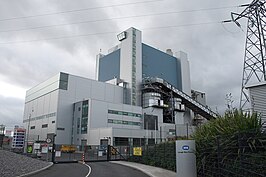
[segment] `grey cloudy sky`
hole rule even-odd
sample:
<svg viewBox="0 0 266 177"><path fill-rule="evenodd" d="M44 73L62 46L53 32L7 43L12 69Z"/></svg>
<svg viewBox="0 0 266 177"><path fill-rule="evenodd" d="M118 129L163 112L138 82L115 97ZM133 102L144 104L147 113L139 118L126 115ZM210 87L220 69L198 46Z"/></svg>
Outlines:
<svg viewBox="0 0 266 177"><path fill-rule="evenodd" d="M163 51L170 48L175 52L181 50L188 53L190 64L192 88L207 93L207 104L213 109L222 113L225 108L225 94L232 93L235 106L238 108L241 83L245 38L245 21L241 22L243 29L239 29L233 24L222 24L218 22L229 19L231 11L240 12L244 9L235 6L251 2L251 0L199 0L111 0L40 0L36 1L30 0L1 0L0 9L0 123L11 127L22 124L25 94L27 90L61 71L94 79L95 71L95 56L101 51L106 54L109 49L118 43L116 36L121 31L134 27L142 31L143 42ZM64 11L70 11L67 13L55 13Z"/></svg>

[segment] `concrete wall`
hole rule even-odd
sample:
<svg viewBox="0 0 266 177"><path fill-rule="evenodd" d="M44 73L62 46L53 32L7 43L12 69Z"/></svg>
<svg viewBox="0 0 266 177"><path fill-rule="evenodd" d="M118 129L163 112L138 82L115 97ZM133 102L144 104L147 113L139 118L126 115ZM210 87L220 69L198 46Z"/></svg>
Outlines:
<svg viewBox="0 0 266 177"><path fill-rule="evenodd" d="M190 68L188 58L186 53L181 51L175 54L179 61L180 61L181 65L182 84L182 91L188 95L190 96L191 94L191 85L190 72Z"/></svg>
<svg viewBox="0 0 266 177"><path fill-rule="evenodd" d="M138 106L140 106L141 102L141 98L140 85L142 82L142 46L141 33L140 31L133 28L129 28L131 29L126 30L127 37L122 42L121 40L120 58L121 56L120 65L120 79L124 80L125 82L129 83L130 96L129 101L130 99L130 104ZM135 89L135 93L134 95L134 91Z"/></svg>
<svg viewBox="0 0 266 177"><path fill-rule="evenodd" d="M82 100L90 98L96 100L119 104L123 103L123 88L121 87L96 81L81 77L70 75L68 75L68 81L66 85L66 89L59 89L60 78L60 74L53 77L33 88L27 91L23 119L25 128L28 129L28 120L31 116L30 127L35 126L35 129L30 129L30 135L31 139L36 139L45 140L47 136L47 133L56 133L56 144L71 144L73 117L73 104ZM48 124L48 126L44 128L41 127L45 124Z"/></svg>
<svg viewBox="0 0 266 177"><path fill-rule="evenodd" d="M105 138L109 137L111 138L110 142L113 142L113 132L111 127L107 128L98 128L89 130L89 134L84 138L88 138L88 145L100 145L100 139L107 139Z"/></svg>
<svg viewBox="0 0 266 177"><path fill-rule="evenodd" d="M104 137L113 137L113 133L110 134L109 130L110 128L128 131L130 132L136 130L136 132L142 129L142 124L143 120L142 115L142 108L140 107L123 104L117 104L105 101L102 101L93 99L89 99L88 120L88 132L85 134L80 134L82 133L77 134L77 124L78 118L81 118L81 111L78 110L78 107L81 107L81 102L75 104L74 121L73 119L74 124L73 135L74 138L73 143L79 145L82 139L87 139L88 144L95 143L99 145L100 141L97 137L103 138ZM123 134L125 133L116 136L122 137L130 133ZM139 125L133 125L132 122L139 122ZM107 129L109 133L104 133ZM136 114L140 115L137 118Z"/></svg>
<svg viewBox="0 0 266 177"><path fill-rule="evenodd" d="M47 136L47 133L56 133L57 113L58 106L59 86L59 82L60 74L57 75L36 86L31 89L27 91L25 101L23 120L24 126L27 132L27 137L29 133L29 141L33 141L38 139L41 140L45 140ZM46 124L48 124L48 127L41 127Z"/></svg>

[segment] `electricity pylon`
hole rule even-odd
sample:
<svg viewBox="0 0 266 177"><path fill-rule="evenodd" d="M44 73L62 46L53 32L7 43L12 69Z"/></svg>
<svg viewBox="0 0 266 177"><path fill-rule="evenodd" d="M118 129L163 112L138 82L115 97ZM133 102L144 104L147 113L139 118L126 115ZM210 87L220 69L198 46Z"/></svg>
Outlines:
<svg viewBox="0 0 266 177"><path fill-rule="evenodd" d="M266 36L266 10L265 6L266 0L253 0L250 4L242 5L240 6L246 8L240 13L231 13L232 20L224 21L225 22L233 21L239 27L241 27L239 20L243 18L248 18L247 27L246 38L245 51L243 72L241 93L240 100L240 109L246 111L250 111L250 100L248 92L246 88L250 84L259 82L266 81L266 46L265 42Z"/></svg>

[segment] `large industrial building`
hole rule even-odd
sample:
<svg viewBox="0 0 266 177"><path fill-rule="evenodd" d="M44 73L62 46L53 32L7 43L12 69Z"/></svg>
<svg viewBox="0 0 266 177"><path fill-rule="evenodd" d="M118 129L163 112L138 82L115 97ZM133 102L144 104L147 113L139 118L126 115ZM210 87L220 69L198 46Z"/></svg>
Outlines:
<svg viewBox="0 0 266 177"><path fill-rule="evenodd" d="M205 106L205 94L198 92L195 93L202 95L199 102L191 97L190 75L188 58L184 52L173 53L170 49L164 52L142 43L141 31L131 28L117 35L120 44L110 49L106 55L102 54L97 55L96 60L96 80L94 80L61 72L55 76L43 82L27 91L26 96L23 122L27 132L27 141L32 142L38 140L45 140L48 134L56 134L55 140L55 144L98 145L107 140L110 145L141 145L162 142L174 136L183 136L192 131L192 125L194 118L192 111L196 114L208 119L214 118L216 115Z"/></svg>

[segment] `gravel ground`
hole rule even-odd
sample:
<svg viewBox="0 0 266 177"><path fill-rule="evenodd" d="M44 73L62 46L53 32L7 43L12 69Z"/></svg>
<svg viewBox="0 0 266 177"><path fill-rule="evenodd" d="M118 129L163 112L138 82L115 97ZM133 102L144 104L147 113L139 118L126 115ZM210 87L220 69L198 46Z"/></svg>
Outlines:
<svg viewBox="0 0 266 177"><path fill-rule="evenodd" d="M50 163L29 157L11 152L3 150L0 150L0 177L14 177L29 173L40 169L48 166Z"/></svg>

